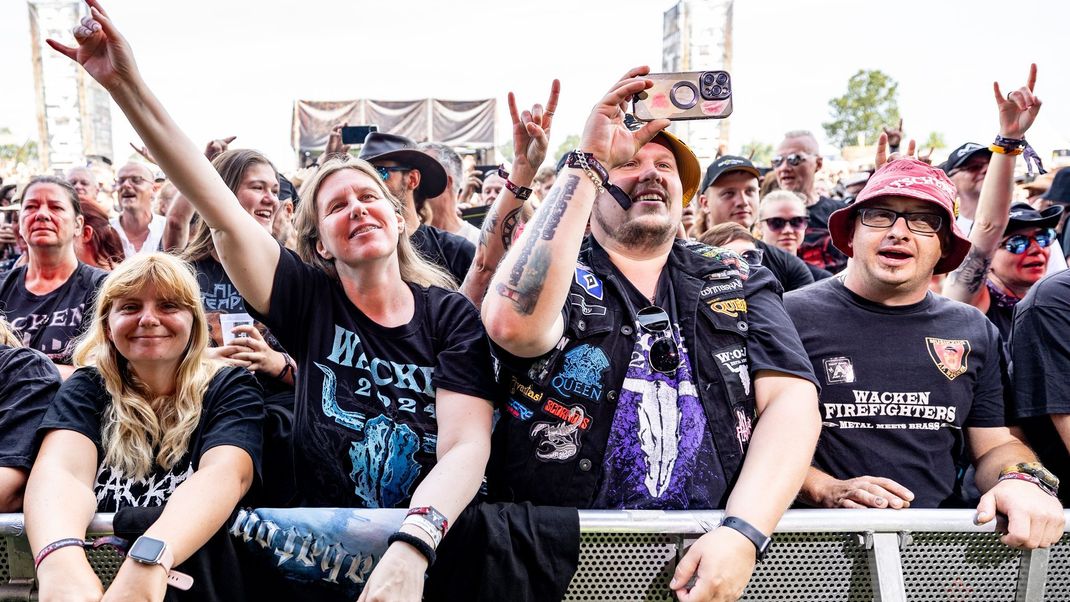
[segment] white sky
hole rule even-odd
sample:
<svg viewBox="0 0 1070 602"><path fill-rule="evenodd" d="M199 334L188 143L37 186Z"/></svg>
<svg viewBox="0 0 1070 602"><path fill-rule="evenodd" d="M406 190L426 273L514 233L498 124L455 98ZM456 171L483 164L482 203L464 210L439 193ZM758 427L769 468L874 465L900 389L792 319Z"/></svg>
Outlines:
<svg viewBox="0 0 1070 602"><path fill-rule="evenodd" d="M620 75L635 63L660 67L662 15L676 0L466 0L442 1L270 0L110 0L104 5L131 43L142 72L166 107L196 142L237 134L235 146L261 149L284 170L293 166L295 155L289 144L293 100L371 98L390 101L423 98L466 99L499 98L499 144L509 136L505 94L512 89L524 105L544 101L552 78L562 79L562 95L551 141L551 153L570 134L580 134L588 111ZM1029 137L1044 159L1055 148L1070 148L1070 87L1064 28L1070 20L1070 1L1009 2L990 0L900 0L894 3L857 0L736 0L734 30L734 106L730 152L753 139L776 144L788 129L811 129L823 140L822 121L828 120L828 99L844 92L848 78L859 69L881 69L900 82L899 102L908 135L924 141L930 131L941 131L951 148L968 140L987 143L998 129L990 82L998 79L1005 90L1023 85L1030 60L1040 65L1036 94L1046 103ZM27 7L23 0L0 0L0 127L9 127L19 140L36 135ZM122 161L136 136L116 107L113 111L115 154Z"/></svg>

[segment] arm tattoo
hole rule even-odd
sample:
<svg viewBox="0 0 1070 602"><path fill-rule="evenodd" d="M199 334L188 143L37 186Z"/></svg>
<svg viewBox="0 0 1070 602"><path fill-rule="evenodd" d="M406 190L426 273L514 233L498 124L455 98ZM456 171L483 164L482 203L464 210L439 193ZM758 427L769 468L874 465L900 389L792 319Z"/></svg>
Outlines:
<svg viewBox="0 0 1070 602"><path fill-rule="evenodd" d="M492 206L483 223L480 234L479 242L479 246L485 247L490 239L491 235L495 229L499 218L497 208Z"/></svg>
<svg viewBox="0 0 1070 602"><path fill-rule="evenodd" d="M498 294L511 300L522 314L529 315L533 312L544 285L550 262L549 249L545 244L537 246L540 241L551 241L570 200L573 196L580 180L578 176L570 174L566 182L560 187L555 186L529 226L533 231L524 244L510 273L507 284L498 284L497 289Z"/></svg>
<svg viewBox="0 0 1070 602"><path fill-rule="evenodd" d="M954 283L962 285L970 295L976 294L983 284L988 273L992 260L986 253L971 249L963 263L949 275L949 279Z"/></svg>
<svg viewBox="0 0 1070 602"><path fill-rule="evenodd" d="M505 215L502 226L501 240L503 249L508 250L513 242L513 235L516 228L518 226L519 216L522 207L517 207Z"/></svg>

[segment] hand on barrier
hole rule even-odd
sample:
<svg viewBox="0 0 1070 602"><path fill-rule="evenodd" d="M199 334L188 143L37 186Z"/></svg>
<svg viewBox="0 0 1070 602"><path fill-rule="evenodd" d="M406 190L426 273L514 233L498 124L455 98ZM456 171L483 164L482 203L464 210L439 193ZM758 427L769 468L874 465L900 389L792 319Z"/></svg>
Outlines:
<svg viewBox="0 0 1070 602"><path fill-rule="evenodd" d="M167 571L160 565L149 565L140 563L128 557L123 563L111 584L100 602L158 602L163 600L167 590Z"/></svg>
<svg viewBox="0 0 1070 602"><path fill-rule="evenodd" d="M1005 531L999 540L1010 547L1029 549L1049 547L1058 541L1064 533L1065 517L1061 504L1058 499L1047 493L1033 483L1017 480L1005 480L997 483L982 497L977 507L976 523L980 525L990 522L999 514L1006 516L1006 526L997 523L997 530Z"/></svg>
<svg viewBox="0 0 1070 602"><path fill-rule="evenodd" d="M839 480L830 477L821 484L821 491L816 500L820 505L829 508L880 508L903 509L909 507L914 495L909 489L891 479L866 475L847 480Z"/></svg>
<svg viewBox="0 0 1070 602"><path fill-rule="evenodd" d="M678 564L670 585L681 602L701 601L720 602L737 601L742 594L753 572L756 559L756 550L753 543L737 531L724 527L720 527L704 535L695 542Z"/></svg>
<svg viewBox="0 0 1070 602"><path fill-rule="evenodd" d="M102 583L89 564L84 551L76 546L56 551L43 561L37 571L38 589L38 600L45 602L60 600L67 602L99 602L104 594Z"/></svg>
<svg viewBox="0 0 1070 602"><path fill-rule="evenodd" d="M427 568L427 561L421 553L411 546L403 542L395 542L389 547L373 570L357 602L420 602L423 593L424 575Z"/></svg>
<svg viewBox="0 0 1070 602"><path fill-rule="evenodd" d="M593 154L596 160L602 164L607 171L633 158L641 147L669 125L670 121L666 119L659 119L648 122L638 131L632 132L624 122L624 116L628 109L627 104L635 94L653 86L653 81L642 76L649 74L649 68L645 66L632 69L625 74L593 109L588 118L581 136L580 150Z"/></svg>

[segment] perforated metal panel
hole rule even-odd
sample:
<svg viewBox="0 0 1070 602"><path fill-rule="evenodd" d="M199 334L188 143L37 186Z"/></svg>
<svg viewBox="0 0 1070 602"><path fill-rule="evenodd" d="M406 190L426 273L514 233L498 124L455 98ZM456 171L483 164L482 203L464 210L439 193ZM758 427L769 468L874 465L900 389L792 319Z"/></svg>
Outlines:
<svg viewBox="0 0 1070 602"><path fill-rule="evenodd" d="M1049 557L1048 576L1044 598L1045 602L1065 602L1070 600L1070 536L1064 535L1062 539L1052 548Z"/></svg>
<svg viewBox="0 0 1070 602"><path fill-rule="evenodd" d="M758 565L742 599L746 601L779 602L817 601L824 602L871 602L873 597L867 553L855 534L835 533L814 533L810 534L784 534L776 536L765 561Z"/></svg>
<svg viewBox="0 0 1070 602"><path fill-rule="evenodd" d="M94 571L101 580L102 584L105 588L109 585L125 559L113 549L105 547L95 550L91 550L87 552L88 560Z"/></svg>
<svg viewBox="0 0 1070 602"><path fill-rule="evenodd" d="M966 602L1014 602L1021 552L1002 544L995 534L941 533L915 533L911 544L901 552L906 598L913 602L939 601Z"/></svg>
<svg viewBox="0 0 1070 602"><path fill-rule="evenodd" d="M568 601L672 601L667 584L674 571L679 539L675 536L617 533L588 533L581 537L579 565L564 599Z"/></svg>
<svg viewBox="0 0 1070 602"><path fill-rule="evenodd" d="M9 537L0 537L0 583L6 583L10 581L11 577L10 569L9 546Z"/></svg>

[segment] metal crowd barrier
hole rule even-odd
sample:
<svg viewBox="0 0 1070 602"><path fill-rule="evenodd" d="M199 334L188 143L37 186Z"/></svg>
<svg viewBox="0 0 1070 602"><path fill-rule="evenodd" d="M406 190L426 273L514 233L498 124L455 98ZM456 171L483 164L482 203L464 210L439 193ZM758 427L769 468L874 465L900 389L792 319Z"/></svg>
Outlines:
<svg viewBox="0 0 1070 602"><path fill-rule="evenodd" d="M1000 544L992 524L980 527L973 524L973 510L791 510L780 521L767 559L758 566L742 600L753 601L891 602L922 601L971 602L1065 602L1070 600L1070 535L1048 550L1019 551ZM565 598L570 601L603 601L674 600L667 585L686 546L722 517L719 511L580 511L581 539L580 563ZM0 514L0 600L35 600L32 559L20 514ZM90 552L90 562L107 585L122 560L107 549ZM90 535L110 534L112 515L101 514L90 524Z"/></svg>

